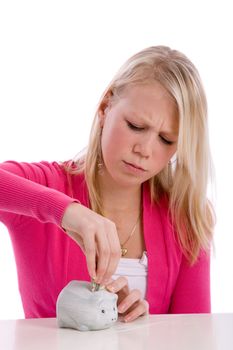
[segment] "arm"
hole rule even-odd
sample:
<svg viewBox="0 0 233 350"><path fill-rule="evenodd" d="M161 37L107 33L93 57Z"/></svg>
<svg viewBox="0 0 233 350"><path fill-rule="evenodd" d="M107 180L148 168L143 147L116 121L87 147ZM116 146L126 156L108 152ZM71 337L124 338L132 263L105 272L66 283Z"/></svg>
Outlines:
<svg viewBox="0 0 233 350"><path fill-rule="evenodd" d="M0 165L0 220L7 226L12 228L20 222L20 218L25 216L34 218L43 223L52 223L63 228L66 232L82 249L86 256L89 273L93 277L97 275L99 283L106 278L108 281L116 269L120 256L120 245L115 225L114 223L80 204L74 202L79 202L65 194L65 182L63 176L57 164L41 163L32 163L34 164L10 162L10 163Z"/></svg>
<svg viewBox="0 0 233 350"><path fill-rule="evenodd" d="M200 255L196 263L192 267L184 256L183 256L178 277L172 296L169 311L169 313L211 313L210 294L210 257L208 252L201 251Z"/></svg>
<svg viewBox="0 0 233 350"><path fill-rule="evenodd" d="M5 170L0 169L0 209L2 216L0 212L0 219L6 217L5 212L28 216L35 218L44 223L48 222L60 225L65 208L75 200L56 190L42 185L29 180Z"/></svg>

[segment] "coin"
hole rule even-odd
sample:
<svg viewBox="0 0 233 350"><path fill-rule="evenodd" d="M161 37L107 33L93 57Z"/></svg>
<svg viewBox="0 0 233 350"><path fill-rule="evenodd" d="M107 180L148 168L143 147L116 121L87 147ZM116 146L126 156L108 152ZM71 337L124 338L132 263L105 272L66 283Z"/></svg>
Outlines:
<svg viewBox="0 0 233 350"><path fill-rule="evenodd" d="M91 281L91 291L94 292L99 291L100 287L100 284L96 283L93 278Z"/></svg>

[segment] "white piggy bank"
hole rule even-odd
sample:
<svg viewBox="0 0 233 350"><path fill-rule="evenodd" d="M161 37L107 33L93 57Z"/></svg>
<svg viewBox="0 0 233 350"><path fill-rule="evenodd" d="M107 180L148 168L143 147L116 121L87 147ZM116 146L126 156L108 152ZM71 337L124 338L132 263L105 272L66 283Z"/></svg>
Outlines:
<svg viewBox="0 0 233 350"><path fill-rule="evenodd" d="M117 304L118 295L111 293L104 289L94 292L90 291L90 282L76 281L74 280L67 284L67 286L63 288L58 297L56 306L57 322L59 327L72 328L82 331L97 330L108 328L118 319Z"/></svg>

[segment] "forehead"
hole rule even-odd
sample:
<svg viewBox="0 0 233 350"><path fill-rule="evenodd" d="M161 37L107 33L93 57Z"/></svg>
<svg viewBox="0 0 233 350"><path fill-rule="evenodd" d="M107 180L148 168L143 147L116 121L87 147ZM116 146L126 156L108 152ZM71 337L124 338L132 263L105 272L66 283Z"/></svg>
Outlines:
<svg viewBox="0 0 233 350"><path fill-rule="evenodd" d="M174 133L178 133L179 122L177 106L175 100L170 94L162 85L157 82L153 82L153 83L145 85L135 85L129 86L125 89L120 98L117 104L120 109L127 114L133 118L135 118L149 126L157 128L166 127L169 131Z"/></svg>

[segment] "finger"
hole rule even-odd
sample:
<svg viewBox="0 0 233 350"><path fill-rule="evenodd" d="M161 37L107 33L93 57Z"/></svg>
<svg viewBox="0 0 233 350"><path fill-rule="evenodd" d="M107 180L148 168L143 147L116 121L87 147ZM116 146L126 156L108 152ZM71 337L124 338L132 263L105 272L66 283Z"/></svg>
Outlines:
<svg viewBox="0 0 233 350"><path fill-rule="evenodd" d="M118 306L118 309L119 313L123 313L130 309L136 302L140 302L141 300L141 294L140 290L136 289L134 289L122 300Z"/></svg>
<svg viewBox="0 0 233 350"><path fill-rule="evenodd" d="M108 283L112 276L115 272L119 263L119 262L121 255L121 249L120 244L115 225L110 225L113 227L109 229L107 236L109 247L110 249L110 253L108 266L104 276L103 277L103 281L105 285Z"/></svg>
<svg viewBox="0 0 233 350"><path fill-rule="evenodd" d="M105 232L105 228L104 227L100 229L99 229L96 235L97 247L98 252L97 267L97 275L96 282L102 284L103 282L103 277L105 274L108 267L110 255L110 249L108 240Z"/></svg>
<svg viewBox="0 0 233 350"><path fill-rule="evenodd" d="M138 317L143 316L148 314L149 306L148 302L145 300L141 300L140 302L136 304L134 309L125 315L123 319L125 322L129 322L133 321L138 318Z"/></svg>
<svg viewBox="0 0 233 350"><path fill-rule="evenodd" d="M96 248L95 237L94 233L88 233L90 234L86 235L84 241L83 239L83 244L86 257L87 267L89 274L92 277L90 278L96 279L97 275L96 267L97 261L97 253Z"/></svg>
<svg viewBox="0 0 233 350"><path fill-rule="evenodd" d="M122 276L120 276L112 282L106 286L107 287L105 288L114 293L116 293L120 291L127 295L129 294L128 279L126 277Z"/></svg>

